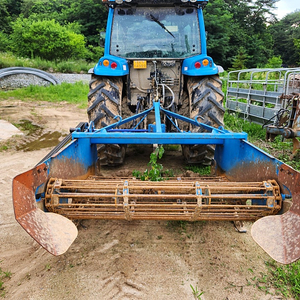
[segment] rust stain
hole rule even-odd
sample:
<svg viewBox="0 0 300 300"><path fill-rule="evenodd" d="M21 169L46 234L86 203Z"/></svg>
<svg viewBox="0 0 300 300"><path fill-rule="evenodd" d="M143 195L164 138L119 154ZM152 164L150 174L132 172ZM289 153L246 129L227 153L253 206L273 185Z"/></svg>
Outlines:
<svg viewBox="0 0 300 300"><path fill-rule="evenodd" d="M49 177L57 177L69 179L85 179L89 176L95 174L95 168L96 167L92 166L87 169L86 169L82 163L74 161L74 159L65 157L63 157L59 159L60 160L56 159L52 160L50 165L49 168Z"/></svg>
<svg viewBox="0 0 300 300"><path fill-rule="evenodd" d="M29 212L36 208L36 202L30 200L35 197L34 193L36 188L47 180L47 168L45 164L42 164L28 171L17 176L13 180L13 202L15 215L16 219Z"/></svg>
<svg viewBox="0 0 300 300"><path fill-rule="evenodd" d="M13 205L16 219L26 232L28 232L41 246L54 255L59 255L64 253L69 247L75 239L77 235L77 227L70 221L62 216L51 213L45 213L36 206L35 191L39 185L47 182L47 166L42 164L26 172L15 177L13 181Z"/></svg>
<svg viewBox="0 0 300 300"><path fill-rule="evenodd" d="M279 169L278 180L289 189L292 194L293 203L289 211L281 215L264 217L253 224L251 232L254 239L273 259L281 263L286 264L292 263L300 258L300 180L300 173L288 166L284 164Z"/></svg>

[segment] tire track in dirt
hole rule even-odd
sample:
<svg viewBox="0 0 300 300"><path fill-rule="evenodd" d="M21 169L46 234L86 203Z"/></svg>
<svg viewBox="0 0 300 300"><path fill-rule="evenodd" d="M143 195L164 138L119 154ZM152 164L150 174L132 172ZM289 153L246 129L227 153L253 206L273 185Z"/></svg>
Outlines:
<svg viewBox="0 0 300 300"><path fill-rule="evenodd" d="M94 299L108 300L113 299L122 299L195 300L190 285L205 293L200 299L211 300L230 300L277 299L272 295L266 295L255 286L247 283L253 283L250 278L259 277L268 270L264 263L270 258L252 241L250 234L239 234L234 231L232 224L225 222L198 222L194 223L157 221L139 221L85 220L78 226L79 232L78 237L66 253L58 257L52 256L39 246L15 221L13 212L11 182L14 176L32 168L49 150L45 149L39 151L25 152L11 150L0 152L0 260L2 269L12 272L12 278L5 283L7 299L53 300ZM38 105L30 103L19 103L20 113L9 117L18 121L18 116L23 118L31 115L33 108L39 117L35 122L39 122L48 130L57 130L67 132L69 128L85 120L85 111L66 105L55 107L51 104ZM148 166L150 148L141 150L133 148L129 149L125 168L143 170ZM173 154L166 153L162 161L163 166L175 170L182 167L182 160L180 152L174 159ZM104 169L104 174L114 175L125 167L113 169ZM250 222L246 227L250 228Z"/></svg>

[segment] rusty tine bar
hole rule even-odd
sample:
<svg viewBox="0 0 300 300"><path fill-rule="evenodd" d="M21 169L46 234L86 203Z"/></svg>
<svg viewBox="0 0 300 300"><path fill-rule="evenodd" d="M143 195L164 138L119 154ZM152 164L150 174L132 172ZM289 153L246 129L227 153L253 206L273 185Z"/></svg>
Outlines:
<svg viewBox="0 0 300 300"><path fill-rule="evenodd" d="M125 219L130 220L134 219L153 220L187 220L191 221L200 220L254 220L265 215L272 214L280 209L282 200L278 184L273 180L261 182L240 182L212 181L199 179L187 180L175 180L160 182L148 182L127 179L107 180L100 179L98 180L72 180L50 179L46 190L45 201L46 208L50 211L58 212L70 218L97 219ZM258 206L258 201L262 201Z"/></svg>
<svg viewBox="0 0 300 300"><path fill-rule="evenodd" d="M178 194L174 195L168 194L130 194L126 195L118 195L119 198L125 197L128 198L136 198L140 197L141 198L162 199L185 198L183 199L190 198L197 198L197 196L192 194L187 195L185 194ZM213 195L209 195L209 196L204 195L203 198L220 199L256 199L265 199L272 198L275 196L270 196L259 194L217 194ZM78 198L88 198L86 197L95 198L111 198L116 196L113 194L90 194L68 193L60 193L62 194L58 194L59 198L67 198L71 197Z"/></svg>

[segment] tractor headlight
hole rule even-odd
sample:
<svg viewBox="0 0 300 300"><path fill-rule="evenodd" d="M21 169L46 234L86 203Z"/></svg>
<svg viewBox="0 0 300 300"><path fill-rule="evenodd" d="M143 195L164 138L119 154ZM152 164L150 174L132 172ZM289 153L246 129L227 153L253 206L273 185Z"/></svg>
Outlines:
<svg viewBox="0 0 300 300"><path fill-rule="evenodd" d="M117 5L118 4L122 4L123 2L123 0L116 0Z"/></svg>

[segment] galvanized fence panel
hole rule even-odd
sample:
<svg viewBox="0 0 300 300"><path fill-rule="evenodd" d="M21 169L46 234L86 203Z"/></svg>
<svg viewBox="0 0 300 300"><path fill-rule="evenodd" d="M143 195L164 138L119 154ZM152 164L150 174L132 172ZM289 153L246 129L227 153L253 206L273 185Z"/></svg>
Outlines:
<svg viewBox="0 0 300 300"><path fill-rule="evenodd" d="M277 69L247 69L228 72L227 87L226 107L230 112L234 112L245 119L260 124L264 124L271 119L275 122L278 111L287 107L287 101L285 95L290 95L294 93L300 93L300 68L281 68Z"/></svg>

